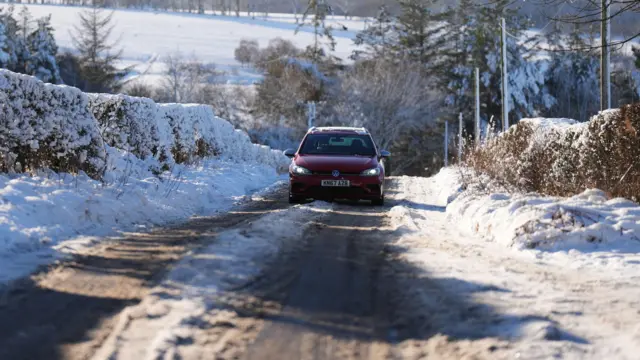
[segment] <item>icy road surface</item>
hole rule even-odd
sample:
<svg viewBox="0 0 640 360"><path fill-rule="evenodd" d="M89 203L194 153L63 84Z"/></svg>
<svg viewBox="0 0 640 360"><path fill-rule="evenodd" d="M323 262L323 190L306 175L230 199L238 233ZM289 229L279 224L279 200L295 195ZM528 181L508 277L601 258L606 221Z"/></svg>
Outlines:
<svg viewBox="0 0 640 360"><path fill-rule="evenodd" d="M0 297L0 359L88 359L105 360L186 359L540 359L635 359L640 353L640 283L633 276L618 278L601 269L574 269L538 259L476 238L465 237L446 217L441 188L433 179L405 178L390 179L388 206L380 208L346 203L315 203L290 207L286 202L286 190L281 188L256 198L223 216L197 219L183 227L106 242L76 257L5 289Z"/></svg>

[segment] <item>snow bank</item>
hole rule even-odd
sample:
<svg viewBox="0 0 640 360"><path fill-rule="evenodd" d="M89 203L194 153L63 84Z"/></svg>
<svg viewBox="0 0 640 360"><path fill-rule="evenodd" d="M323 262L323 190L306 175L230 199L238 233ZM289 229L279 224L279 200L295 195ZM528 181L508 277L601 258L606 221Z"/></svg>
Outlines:
<svg viewBox="0 0 640 360"><path fill-rule="evenodd" d="M605 193L599 190L588 190L578 195L570 197L552 197L535 194L496 192L486 191L494 186L472 179L466 190L459 188L461 170L452 168L442 170L433 180L449 190L449 202L446 209L449 220L454 223L465 233L519 249L534 249L554 251L571 250L587 251L635 248L640 250L640 206L634 202L620 198L609 199Z"/></svg>
<svg viewBox="0 0 640 360"><path fill-rule="evenodd" d="M225 160L206 160L195 166L176 165L172 173L166 172L158 176L149 170L154 160L143 161L132 155L109 149L109 169L106 174L107 184L92 179L84 175L76 176L52 173L33 176L0 174L0 262L3 266L0 276L0 283L30 271L33 264L11 270L11 262L20 256L38 252L43 256L54 256L50 248L63 252L70 244L91 241L93 236L103 236L118 235L121 231L144 230L152 226L181 221L195 215L208 215L230 208L240 197L270 185L280 178L273 167L248 163L244 164Z"/></svg>

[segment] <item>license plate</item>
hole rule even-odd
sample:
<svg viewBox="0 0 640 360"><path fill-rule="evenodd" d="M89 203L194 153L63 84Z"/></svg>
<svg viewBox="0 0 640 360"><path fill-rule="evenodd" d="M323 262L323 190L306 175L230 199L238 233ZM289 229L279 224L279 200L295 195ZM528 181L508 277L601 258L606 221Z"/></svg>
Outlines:
<svg viewBox="0 0 640 360"><path fill-rule="evenodd" d="M322 180L321 185L324 187L350 187L350 181L346 180Z"/></svg>

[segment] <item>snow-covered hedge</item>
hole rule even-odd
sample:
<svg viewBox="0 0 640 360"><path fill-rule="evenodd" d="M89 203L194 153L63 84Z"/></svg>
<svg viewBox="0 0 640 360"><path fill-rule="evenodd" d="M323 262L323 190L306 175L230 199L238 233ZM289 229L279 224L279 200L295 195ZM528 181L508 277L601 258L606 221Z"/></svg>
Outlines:
<svg viewBox="0 0 640 360"><path fill-rule="evenodd" d="M579 194L588 189L596 188L605 191L610 196L617 196L637 200L640 195L640 126L640 103L606 111L594 116L587 124L565 119L524 119L499 137L492 140L482 147L473 151L467 159L467 165L495 179L522 190L562 196Z"/></svg>
<svg viewBox="0 0 640 360"><path fill-rule="evenodd" d="M286 169L289 162L287 158L283 156L281 151L272 150L268 147L251 143L249 136L243 131L234 128L231 123L214 115L213 109L209 106L190 104L160 104L163 119L172 127L175 140L173 154L176 159L190 160L194 158L213 155L236 161L254 162L271 166L281 170Z"/></svg>
<svg viewBox="0 0 640 360"><path fill-rule="evenodd" d="M156 104L152 99L132 97L124 95L88 94L89 100L89 107L99 124L104 141L110 146L129 152L142 159L153 157L164 163L172 163L171 150L173 143L170 125L161 117Z"/></svg>
<svg viewBox="0 0 640 360"><path fill-rule="evenodd" d="M215 116L211 107L203 105L157 104L150 99L132 97L124 95L85 94L75 88L46 84L32 77L0 70L0 172L25 171L47 168L61 172L76 172L81 170L98 179L105 170L106 158L105 146L128 152L143 160L151 160L155 171L167 170L176 163L190 163L198 159L218 156L230 160L264 164L280 170L286 169L289 160L280 152L264 146L252 144L247 133L235 129L229 122Z"/></svg>
<svg viewBox="0 0 640 360"><path fill-rule="evenodd" d="M41 168L48 168L58 171L76 171L83 170L89 174L97 176L104 164L105 153L98 126L88 107L88 100L86 95L77 89L69 87L46 84L33 77L13 73L6 70L0 70L0 172L12 172L31 171Z"/></svg>
<svg viewBox="0 0 640 360"><path fill-rule="evenodd" d="M143 159L152 156L165 165L170 165L174 162L187 163L203 158L217 156L233 160L264 164L279 168L287 167L287 161L280 151L274 151L267 147L252 144L248 135L244 132L236 129L227 121L215 116L212 108L206 105L190 104L156 104L152 100L121 95L89 94L90 106L99 123L107 143L111 146L131 152Z"/></svg>

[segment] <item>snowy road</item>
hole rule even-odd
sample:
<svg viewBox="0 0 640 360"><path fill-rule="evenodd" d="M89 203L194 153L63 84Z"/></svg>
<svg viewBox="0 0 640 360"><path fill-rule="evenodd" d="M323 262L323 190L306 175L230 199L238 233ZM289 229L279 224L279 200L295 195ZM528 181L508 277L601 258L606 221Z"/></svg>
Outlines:
<svg viewBox="0 0 640 360"><path fill-rule="evenodd" d="M465 237L446 217L441 187L433 179L395 178L388 185L390 198L387 207L379 208L361 205L316 203L292 207L285 203L284 188L256 198L223 217L198 219L184 227L107 243L14 286L0 297L0 359L338 359L436 358L459 359L637 358L640 349L639 278L613 276L602 269L572 269L475 238Z"/></svg>

